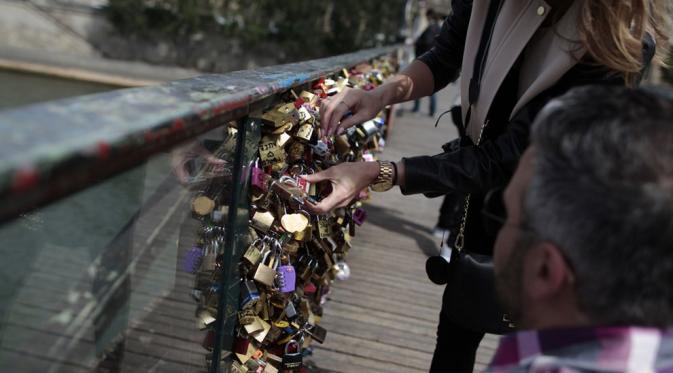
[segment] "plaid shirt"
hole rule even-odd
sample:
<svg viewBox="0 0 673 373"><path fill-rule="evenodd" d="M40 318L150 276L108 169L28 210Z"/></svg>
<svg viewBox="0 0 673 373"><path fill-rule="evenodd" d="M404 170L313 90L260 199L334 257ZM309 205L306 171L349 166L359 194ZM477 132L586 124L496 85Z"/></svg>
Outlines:
<svg viewBox="0 0 673 373"><path fill-rule="evenodd" d="M629 327L598 327L594 328L576 328L535 331L523 331L511 334L502 339L494 357L486 372L534 372L538 373L603 372L673 372L673 329L664 330L653 328Z"/></svg>

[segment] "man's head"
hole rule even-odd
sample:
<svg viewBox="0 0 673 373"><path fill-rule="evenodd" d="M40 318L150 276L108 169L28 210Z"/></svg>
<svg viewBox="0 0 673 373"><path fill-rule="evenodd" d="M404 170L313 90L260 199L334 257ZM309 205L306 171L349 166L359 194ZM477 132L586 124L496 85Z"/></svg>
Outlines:
<svg viewBox="0 0 673 373"><path fill-rule="evenodd" d="M673 325L673 96L665 97L665 93L612 87L585 87L577 89L547 104L533 125L530 148L526 151L504 196L508 217L496 241L495 262L498 293L505 306L524 327L539 328L592 324Z"/></svg>

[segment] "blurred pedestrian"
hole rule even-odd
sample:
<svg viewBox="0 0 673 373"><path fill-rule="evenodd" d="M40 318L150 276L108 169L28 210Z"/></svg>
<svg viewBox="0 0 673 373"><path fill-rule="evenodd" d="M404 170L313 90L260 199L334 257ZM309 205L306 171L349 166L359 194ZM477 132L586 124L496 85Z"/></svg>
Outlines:
<svg viewBox="0 0 673 373"><path fill-rule="evenodd" d="M434 41L441 29L441 16L435 12L432 8L428 8L425 15L428 23L429 24L416 40L414 46L414 48L416 59L431 49L434 44ZM429 116L434 117L436 110L436 96L434 93L429 96ZM414 100L412 112L417 113L420 108L420 97Z"/></svg>

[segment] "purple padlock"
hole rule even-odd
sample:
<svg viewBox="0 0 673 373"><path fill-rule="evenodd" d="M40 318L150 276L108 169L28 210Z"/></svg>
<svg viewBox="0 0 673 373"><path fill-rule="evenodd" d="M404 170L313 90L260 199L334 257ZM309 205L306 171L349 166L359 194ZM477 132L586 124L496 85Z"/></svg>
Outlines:
<svg viewBox="0 0 673 373"><path fill-rule="evenodd" d="M361 208L358 208L353 212L352 217L353 221L359 226L360 226L366 221L367 215L367 214L365 210Z"/></svg>
<svg viewBox="0 0 673 373"><path fill-rule="evenodd" d="M284 265L277 268L279 288L280 292L285 293L293 292L296 287L296 271L292 265Z"/></svg>
<svg viewBox="0 0 673 373"><path fill-rule="evenodd" d="M198 246L194 246L185 253L183 257L182 264L182 268L184 272L195 274L201 264L202 259L204 254L202 248Z"/></svg>

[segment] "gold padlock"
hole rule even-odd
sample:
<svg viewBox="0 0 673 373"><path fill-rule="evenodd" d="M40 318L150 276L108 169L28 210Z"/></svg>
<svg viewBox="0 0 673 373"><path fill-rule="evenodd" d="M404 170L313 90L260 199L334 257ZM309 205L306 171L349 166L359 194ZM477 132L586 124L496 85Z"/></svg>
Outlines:
<svg viewBox="0 0 673 373"><path fill-rule="evenodd" d="M341 134L343 135L336 136L334 140L334 143L335 149L340 156L344 156L350 152L351 150L351 146L348 140L348 138L345 134Z"/></svg>
<svg viewBox="0 0 673 373"><path fill-rule="evenodd" d="M281 217L281 225L286 232L294 234L295 233L304 231L309 224L309 218L306 214L298 213L293 214L286 214Z"/></svg>
<svg viewBox="0 0 673 373"><path fill-rule="evenodd" d="M318 96L310 92L306 91L302 91L299 96L304 102L309 104L312 107L316 107L318 102Z"/></svg>
<svg viewBox="0 0 673 373"><path fill-rule="evenodd" d="M272 287L277 273L276 270L277 264L275 255L271 255L273 252L267 251L263 258L261 262L258 266L254 275L254 279L259 282L267 286Z"/></svg>
<svg viewBox="0 0 673 373"><path fill-rule="evenodd" d="M318 217L317 221L319 238L323 239L330 236L332 234L332 230L331 221L328 217Z"/></svg>
<svg viewBox="0 0 673 373"><path fill-rule="evenodd" d="M206 196L200 196L195 198L192 202L192 208L195 213L201 216L206 216L212 213L215 207L215 202L211 199Z"/></svg>
<svg viewBox="0 0 673 373"><path fill-rule="evenodd" d="M287 159L291 162L297 162L303 159L304 158L305 150L305 145L298 141L294 141L289 147L287 155Z"/></svg>
<svg viewBox="0 0 673 373"><path fill-rule="evenodd" d="M252 226L256 228L265 233L269 231L273 225L275 219L272 213L268 211L256 211L253 216L251 220Z"/></svg>
<svg viewBox="0 0 673 373"><path fill-rule="evenodd" d="M312 235L313 226L309 224L304 230L300 231L294 233L293 238L297 241L299 241L306 242L311 240L313 236Z"/></svg>
<svg viewBox="0 0 673 373"><path fill-rule="evenodd" d="M239 324L242 325L248 325L254 323L256 315L253 310L249 309L245 309L247 310L239 311L238 316Z"/></svg>
<svg viewBox="0 0 673 373"><path fill-rule="evenodd" d="M308 142L311 140L314 131L314 127L311 123L308 123L301 125L297 130L294 136L303 141Z"/></svg>
<svg viewBox="0 0 673 373"><path fill-rule="evenodd" d="M271 165L284 162L286 157L285 152L282 147L278 146L277 138L273 137L264 137L260 143L259 150L259 154L261 162L264 166Z"/></svg>
<svg viewBox="0 0 673 373"><path fill-rule="evenodd" d="M242 257L250 264L254 266L258 263L262 256L262 255L261 249L256 246L259 244L263 242L261 240L257 240L250 245ZM264 247L265 246L262 246L262 251Z"/></svg>
<svg viewBox="0 0 673 373"><path fill-rule="evenodd" d="M298 109L299 121L300 124L308 123L312 124L316 120L315 119L312 114L308 111L308 109L303 106Z"/></svg>

